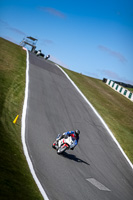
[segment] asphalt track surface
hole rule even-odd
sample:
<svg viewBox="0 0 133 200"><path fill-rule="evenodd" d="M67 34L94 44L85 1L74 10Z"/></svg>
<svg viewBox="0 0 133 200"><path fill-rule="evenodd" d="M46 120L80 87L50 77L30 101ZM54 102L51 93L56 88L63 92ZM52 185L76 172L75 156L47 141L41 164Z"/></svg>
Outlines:
<svg viewBox="0 0 133 200"><path fill-rule="evenodd" d="M27 110L26 119L26 143L28 150L31 159L37 176L49 199L50 200L128 200L133 200L133 171L113 140L97 116L96 116L91 108L59 68L45 60L37 57L33 54L30 53L29 58L29 89ZM69 150L63 155L57 155L56 151L52 148L52 144L58 133L62 133L73 129L80 129L81 133L79 143L73 151Z"/></svg>

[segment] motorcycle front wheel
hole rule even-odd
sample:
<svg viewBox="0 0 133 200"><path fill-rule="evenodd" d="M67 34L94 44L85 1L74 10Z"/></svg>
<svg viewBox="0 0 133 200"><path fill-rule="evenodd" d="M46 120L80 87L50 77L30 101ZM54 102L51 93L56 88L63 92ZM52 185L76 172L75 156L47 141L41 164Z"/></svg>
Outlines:
<svg viewBox="0 0 133 200"><path fill-rule="evenodd" d="M65 147L61 147L57 150L57 154L60 154L64 152L65 150L66 152L67 146L63 146Z"/></svg>

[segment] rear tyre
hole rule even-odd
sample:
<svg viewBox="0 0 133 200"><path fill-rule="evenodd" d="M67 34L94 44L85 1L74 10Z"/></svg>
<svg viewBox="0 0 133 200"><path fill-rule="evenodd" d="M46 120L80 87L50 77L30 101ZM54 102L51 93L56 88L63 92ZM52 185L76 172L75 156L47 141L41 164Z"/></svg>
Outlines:
<svg viewBox="0 0 133 200"><path fill-rule="evenodd" d="M52 148L56 149L55 145L52 145Z"/></svg>
<svg viewBox="0 0 133 200"><path fill-rule="evenodd" d="M58 146L56 141L52 144L52 148L57 149L58 149Z"/></svg>

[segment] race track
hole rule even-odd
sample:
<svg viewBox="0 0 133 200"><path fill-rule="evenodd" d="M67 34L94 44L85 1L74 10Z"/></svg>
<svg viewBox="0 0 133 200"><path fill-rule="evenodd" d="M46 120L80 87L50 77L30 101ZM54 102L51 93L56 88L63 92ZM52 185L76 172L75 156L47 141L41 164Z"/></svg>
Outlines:
<svg viewBox="0 0 133 200"><path fill-rule="evenodd" d="M50 200L128 200L133 200L133 171L113 140L101 122L87 103L59 68L52 64L42 58L38 58L34 54L30 53L29 58L29 87L28 102L26 118L26 142L29 154L31 159L37 176L49 199ZM79 129L81 132L79 143L77 147L73 151L69 150L63 155L57 155L56 151L52 148L52 144L58 134L75 129Z"/></svg>

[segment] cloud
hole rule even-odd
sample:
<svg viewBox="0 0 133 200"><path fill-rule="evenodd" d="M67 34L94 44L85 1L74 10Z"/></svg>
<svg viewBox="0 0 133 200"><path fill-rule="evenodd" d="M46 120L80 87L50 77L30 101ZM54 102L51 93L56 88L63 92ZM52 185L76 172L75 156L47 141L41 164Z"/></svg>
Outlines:
<svg viewBox="0 0 133 200"><path fill-rule="evenodd" d="M0 24L4 26L6 26L4 27L16 33L21 35L26 36L26 35L27 34L22 31L9 25L6 21L0 19Z"/></svg>
<svg viewBox="0 0 133 200"><path fill-rule="evenodd" d="M121 54L119 52L113 51L110 49L104 46L100 45L97 47L102 51L103 51L116 58L121 62L123 63L127 62L127 59Z"/></svg>
<svg viewBox="0 0 133 200"><path fill-rule="evenodd" d="M66 16L64 15L65 14L60 11L53 8L47 7L40 7L40 10L44 11L52 15L62 18L66 18Z"/></svg>
<svg viewBox="0 0 133 200"><path fill-rule="evenodd" d="M131 84L133 85L133 81L128 79L124 77L119 76L118 74L110 70L106 70L102 69L104 70L99 70L101 74L104 74L102 75L107 77L106 78L113 80L122 82L126 83Z"/></svg>
<svg viewBox="0 0 133 200"><path fill-rule="evenodd" d="M0 19L0 23L5 26L9 26L8 23Z"/></svg>
<svg viewBox="0 0 133 200"><path fill-rule="evenodd" d="M101 73L108 77L112 79L119 79L120 78L118 74L112 71L108 70L100 70Z"/></svg>
<svg viewBox="0 0 133 200"><path fill-rule="evenodd" d="M16 33L21 35L26 36L26 33L25 33L20 30L16 28L10 27L8 27L8 29Z"/></svg>

